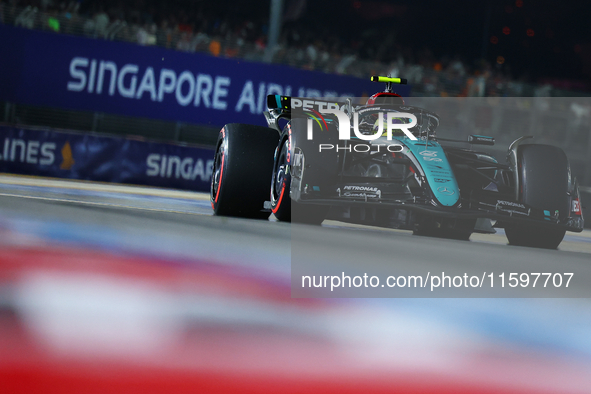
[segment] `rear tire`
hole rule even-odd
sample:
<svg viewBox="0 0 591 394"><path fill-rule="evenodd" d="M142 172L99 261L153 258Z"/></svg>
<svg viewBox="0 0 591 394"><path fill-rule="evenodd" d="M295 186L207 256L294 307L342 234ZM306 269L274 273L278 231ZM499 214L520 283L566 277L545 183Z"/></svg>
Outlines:
<svg viewBox="0 0 591 394"><path fill-rule="evenodd" d="M569 164L565 153L559 148L547 145L530 144L520 146L517 153L518 163L517 175L519 179L521 188L520 195L520 202L542 210L548 211L553 215L558 210L560 219L568 218L570 211L570 206L568 194L569 180ZM524 246L551 249L556 249L563 239L566 231L565 229L527 224L506 224L505 233L510 245Z"/></svg>
<svg viewBox="0 0 591 394"><path fill-rule="evenodd" d="M220 132L216 146L210 196L214 215L263 219L267 219L270 214L263 211L264 202L268 200L269 192L269 181L272 175L273 165L273 155L279 139L277 131L269 128L243 124L227 124Z"/></svg>

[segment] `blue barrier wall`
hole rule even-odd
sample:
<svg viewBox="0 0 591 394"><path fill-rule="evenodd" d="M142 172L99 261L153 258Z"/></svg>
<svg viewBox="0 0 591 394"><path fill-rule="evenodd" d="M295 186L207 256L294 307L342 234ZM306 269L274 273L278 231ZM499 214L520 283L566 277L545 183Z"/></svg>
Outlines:
<svg viewBox="0 0 591 394"><path fill-rule="evenodd" d="M268 93L305 97L370 95L383 89L382 85L357 78L296 69L288 66L254 63L236 59L224 59L198 53L187 53L156 47L143 47L136 44L62 35L0 25L0 99L23 104L105 112L109 113L217 126L232 122L236 122L265 125L262 114ZM399 86L398 93L408 96L409 86Z"/></svg>
<svg viewBox="0 0 591 394"><path fill-rule="evenodd" d="M198 191L209 191L213 156L213 150L208 149L85 134L66 133L47 130L34 130L0 126L0 172L97 181L147 185Z"/></svg>

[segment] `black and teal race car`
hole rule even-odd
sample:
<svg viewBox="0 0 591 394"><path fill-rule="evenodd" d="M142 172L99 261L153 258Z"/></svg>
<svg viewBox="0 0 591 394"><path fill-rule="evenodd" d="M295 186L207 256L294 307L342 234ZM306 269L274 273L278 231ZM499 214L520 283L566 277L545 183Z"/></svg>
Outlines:
<svg viewBox="0 0 591 394"><path fill-rule="evenodd" d="M476 145L494 145L494 138L471 134L465 142L440 138L435 134L440 121L438 115L424 108L406 105L403 98L392 92L392 84L405 83L401 78L371 77L373 81L386 82L386 91L376 94L363 103L356 103L354 99L323 99L268 96L266 116L268 127L240 124L227 124L222 128L217 142L211 188L211 202L215 215L267 219L272 214L280 221L319 224L326 219L410 230L415 234L467 240L473 232L494 233L494 228L503 228L510 244L556 249L567 231L582 232L583 218L577 182L571 175L568 159L562 150L554 146L524 143L530 137L521 137L512 143L502 163L490 154L472 149Z"/></svg>

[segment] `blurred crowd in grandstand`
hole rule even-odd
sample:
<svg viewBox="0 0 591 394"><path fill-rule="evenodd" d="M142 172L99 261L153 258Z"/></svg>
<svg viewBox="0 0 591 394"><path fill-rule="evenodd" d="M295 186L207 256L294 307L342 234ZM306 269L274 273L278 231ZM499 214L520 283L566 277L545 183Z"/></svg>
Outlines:
<svg viewBox="0 0 591 394"><path fill-rule="evenodd" d="M141 45L156 45L188 52L207 52L214 56L262 61L265 53L268 24L268 12L261 12L259 17L246 16L238 12L226 12L223 7L213 7L210 2L190 2L182 4L152 0L0 0L0 22L28 28L43 29L67 34L84 35L89 37L136 42ZM469 64L458 57L436 58L428 48L418 50L395 43L394 34L387 34L379 40L356 39L349 42L335 32L321 26L304 26L298 20L298 4L305 3L297 0L286 10L280 42L273 52L273 62L286 64L296 67L330 73L347 74L365 78L369 75L377 74L406 77L413 85L413 93L430 96L548 96L557 91L551 85L532 85L523 80L512 79L506 72L483 61L476 64Z"/></svg>

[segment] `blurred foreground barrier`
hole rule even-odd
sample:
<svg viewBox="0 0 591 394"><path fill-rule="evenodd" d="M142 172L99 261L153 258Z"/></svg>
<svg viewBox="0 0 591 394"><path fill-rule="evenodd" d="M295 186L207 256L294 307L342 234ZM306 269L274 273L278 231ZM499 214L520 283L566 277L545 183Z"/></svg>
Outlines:
<svg viewBox="0 0 591 394"><path fill-rule="evenodd" d="M209 191L213 154L213 150L195 147L93 135L59 132L46 129L28 129L0 126L0 172L108 182L136 184L199 191Z"/></svg>

